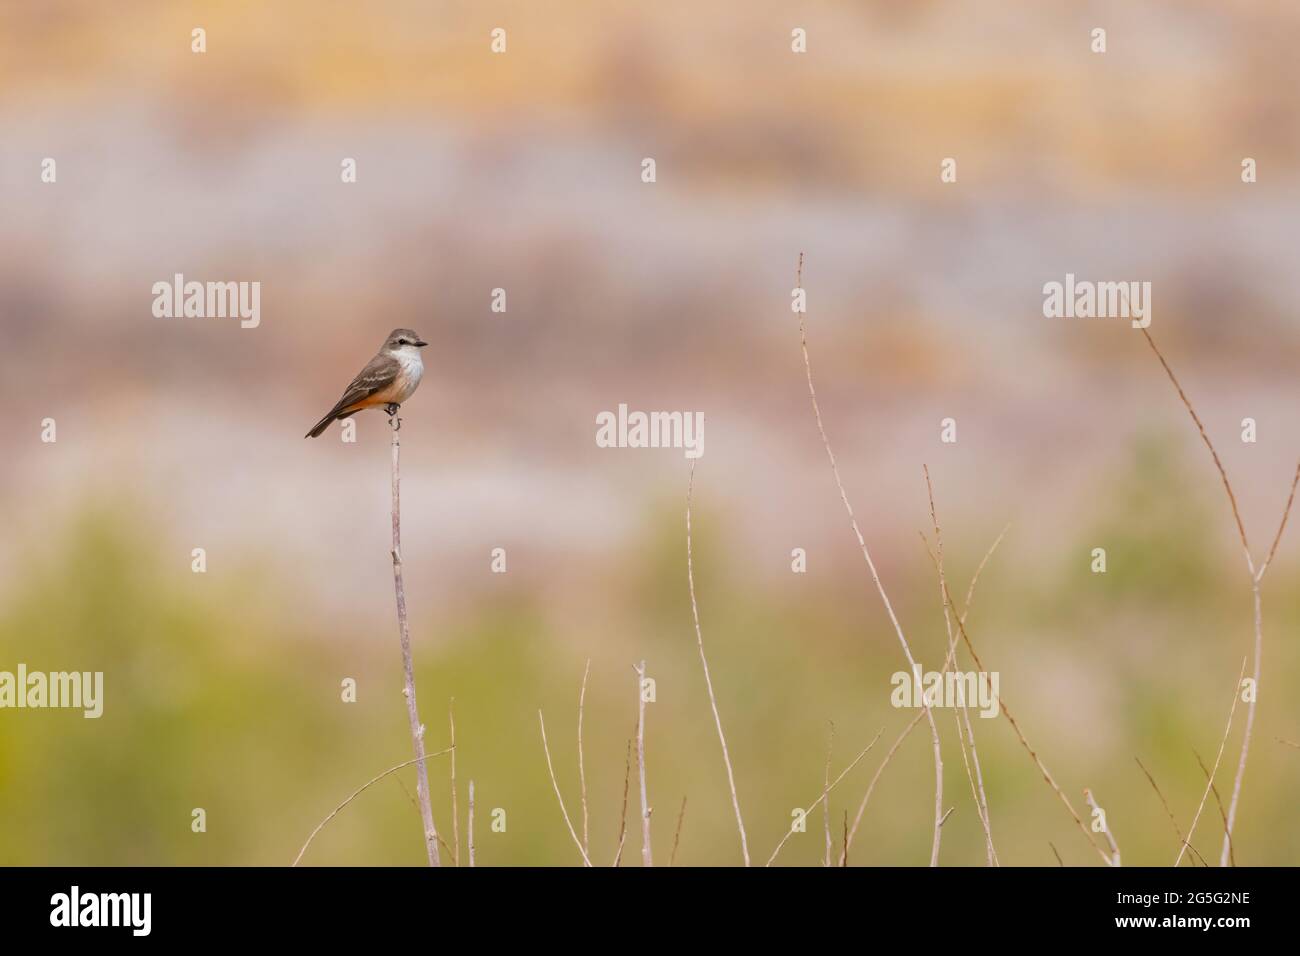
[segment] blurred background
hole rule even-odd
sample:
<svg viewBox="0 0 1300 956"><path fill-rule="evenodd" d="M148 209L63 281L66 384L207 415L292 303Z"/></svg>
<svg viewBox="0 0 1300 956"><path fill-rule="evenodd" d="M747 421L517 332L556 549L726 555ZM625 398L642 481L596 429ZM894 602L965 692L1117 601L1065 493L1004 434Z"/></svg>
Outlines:
<svg viewBox="0 0 1300 956"><path fill-rule="evenodd" d="M959 595L999 530L1010 528L981 578L968 628L1026 735L1077 807L1092 788L1129 864L1172 864L1180 844L1136 757L1151 771L1185 832L1200 798L1252 635L1250 587L1225 495L1189 418L1140 335L1121 319L1044 319L1042 285L1072 272L1083 279L1152 281L1152 333L1182 379L1226 462L1257 554L1273 539L1300 446L1296 256L1300 7L1277 3L744 2L122 2L0 1L0 529L0 669L104 671L104 717L69 711L0 710L0 864L287 864L324 815L367 779L410 757L389 557L389 433L381 414L359 415L356 443L301 438L394 326L412 326L427 338L425 383L403 410L404 555L421 709L431 750L446 746L454 697L461 844L469 779L475 780L479 865L579 864L547 775L536 711L544 709L556 775L577 819L576 704L586 661L585 754L593 860L614 861L640 658L658 685L646 722L655 861L666 864L684 796L678 865L740 864L740 850L691 620L685 561L686 460L679 451L598 449L594 415L617 408L704 411L708 424L695 478L694 551L699 612L753 856L761 863L822 786L830 721L836 774L883 728L882 740L830 796L835 838L910 713L889 706L890 675L906 666L844 515L811 414L790 293L800 250L817 395L847 489L909 640L927 670L940 665L945 643L937 580L917 532L930 527L922 463L932 471L951 584ZM1238 864L1294 864L1300 854L1300 734L1300 543L1290 534L1264 584L1264 681L1234 843ZM974 720L997 852L1007 866L1100 863L1003 720ZM851 865L928 862L934 775L927 730L919 727L881 778L849 855ZM320 834L304 863L378 865L422 863L412 767L365 792ZM186 279L261 282L261 324L153 317L153 282ZM940 712L946 776L943 864L983 865L985 846L949 713ZM816 813L779 862L818 865L825 845ZM430 763L439 829L451 830L450 766ZM1216 863L1222 823L1211 801L1191 843ZM1240 706L1217 783L1226 800L1240 745ZM624 862L640 864L634 809ZM939 182L943 158L957 158L958 182ZM807 549L807 574L791 573L791 549ZM491 549L506 549L508 573L490 572ZM1092 28L1107 29L1107 53L1090 52ZM40 182L43 158L57 159L57 184ZM1258 443L1241 442L1242 418L1258 421ZM1241 182L1242 158L1257 160L1258 183ZM790 52L793 28L807 30L807 54ZM1090 572L1095 547L1108 550L1107 574ZM945 417L957 419L957 443L939 442ZM494 27L507 30L507 53L489 51ZM657 160L657 183L641 182L642 158ZM193 28L206 29L207 53L190 52ZM207 810L207 833L190 831L194 807ZM507 312L491 312L492 289L507 289Z"/></svg>

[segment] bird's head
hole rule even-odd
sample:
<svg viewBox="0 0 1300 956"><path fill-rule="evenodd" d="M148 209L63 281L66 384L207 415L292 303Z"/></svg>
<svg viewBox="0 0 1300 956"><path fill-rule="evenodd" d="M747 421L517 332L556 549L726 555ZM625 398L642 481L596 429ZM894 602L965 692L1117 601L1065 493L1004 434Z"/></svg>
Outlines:
<svg viewBox="0 0 1300 956"><path fill-rule="evenodd" d="M410 329L400 328L392 331L384 342L383 350L392 353L418 354L418 349L425 347L428 343L421 338L419 334Z"/></svg>

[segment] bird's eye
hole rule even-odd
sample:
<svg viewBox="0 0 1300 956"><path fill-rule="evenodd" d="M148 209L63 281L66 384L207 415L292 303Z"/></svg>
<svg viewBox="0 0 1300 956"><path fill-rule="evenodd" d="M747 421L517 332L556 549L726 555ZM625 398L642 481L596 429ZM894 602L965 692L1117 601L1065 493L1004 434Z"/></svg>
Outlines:
<svg viewBox="0 0 1300 956"><path fill-rule="evenodd" d="M405 345L409 344L408 340L404 338L402 338L398 340L398 344L401 345Z"/></svg>

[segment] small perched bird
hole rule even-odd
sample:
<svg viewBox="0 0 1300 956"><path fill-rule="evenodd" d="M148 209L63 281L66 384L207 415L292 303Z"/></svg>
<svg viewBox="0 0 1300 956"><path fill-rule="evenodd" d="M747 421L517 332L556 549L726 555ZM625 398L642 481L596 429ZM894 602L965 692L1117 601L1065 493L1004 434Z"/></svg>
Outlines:
<svg viewBox="0 0 1300 956"><path fill-rule="evenodd" d="M395 329L389 335L377 353L353 380L335 405L304 437L317 437L335 420L346 419L360 410L383 406L390 417L397 413L398 407L412 395L420 383L423 373L423 365L419 350L427 345L416 332L409 329Z"/></svg>

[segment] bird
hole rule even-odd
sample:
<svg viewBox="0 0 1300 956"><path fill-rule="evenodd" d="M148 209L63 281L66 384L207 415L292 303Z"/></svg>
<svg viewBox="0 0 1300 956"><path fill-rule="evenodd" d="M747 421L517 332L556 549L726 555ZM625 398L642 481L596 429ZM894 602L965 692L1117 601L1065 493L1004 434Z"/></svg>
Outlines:
<svg viewBox="0 0 1300 956"><path fill-rule="evenodd" d="M345 419L366 408L383 407L391 419L396 414L400 405L410 398L420 383L423 373L423 364L419 350L429 345L412 329L398 328L390 333L377 353L351 382L337 403L304 437L316 438L335 420Z"/></svg>

